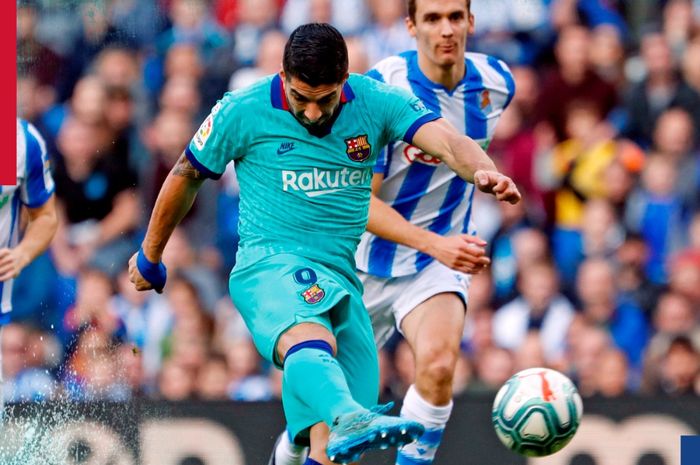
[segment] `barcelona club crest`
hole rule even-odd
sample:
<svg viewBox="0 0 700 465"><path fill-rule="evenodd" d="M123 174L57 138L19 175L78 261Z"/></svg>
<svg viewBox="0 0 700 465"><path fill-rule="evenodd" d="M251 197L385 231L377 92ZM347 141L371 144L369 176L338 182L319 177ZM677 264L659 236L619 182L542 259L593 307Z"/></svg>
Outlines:
<svg viewBox="0 0 700 465"><path fill-rule="evenodd" d="M351 160L357 162L362 162L368 159L371 153L371 146L368 141L368 137L367 134L345 139L346 147L347 145L346 153Z"/></svg>
<svg viewBox="0 0 700 465"><path fill-rule="evenodd" d="M309 304L314 304L320 302L325 296L325 291L317 284L313 284L312 286L301 293L301 294L305 301Z"/></svg>

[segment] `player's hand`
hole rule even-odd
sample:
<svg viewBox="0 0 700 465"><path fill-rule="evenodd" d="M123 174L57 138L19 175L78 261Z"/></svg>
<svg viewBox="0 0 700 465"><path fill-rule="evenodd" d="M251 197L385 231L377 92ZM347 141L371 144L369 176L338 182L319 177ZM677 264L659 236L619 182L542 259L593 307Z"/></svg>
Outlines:
<svg viewBox="0 0 700 465"><path fill-rule="evenodd" d="M432 243L430 248L427 253L443 264L456 271L471 274L477 274L490 264L490 260L486 255L485 247L487 242L475 236L463 234L455 236L441 236Z"/></svg>
<svg viewBox="0 0 700 465"><path fill-rule="evenodd" d="M27 257L17 248L2 248L0 251L0 283L17 277L23 268L27 265L28 261Z"/></svg>
<svg viewBox="0 0 700 465"><path fill-rule="evenodd" d="M483 192L492 194L500 201L505 201L515 205L521 200L521 196L515 183L507 176L495 171L478 170L474 174L474 181L476 186Z"/></svg>
<svg viewBox="0 0 700 465"><path fill-rule="evenodd" d="M157 263L153 263L147 260L143 254L142 249L131 257L129 261L129 267L128 272L130 280L138 291L143 291L152 289L159 293L162 293L167 277L167 271L162 262Z"/></svg>

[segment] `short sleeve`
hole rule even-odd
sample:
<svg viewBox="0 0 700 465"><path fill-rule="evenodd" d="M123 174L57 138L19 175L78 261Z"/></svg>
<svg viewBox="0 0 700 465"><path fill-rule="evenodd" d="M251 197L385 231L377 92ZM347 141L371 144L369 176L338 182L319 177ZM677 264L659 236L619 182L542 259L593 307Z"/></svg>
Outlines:
<svg viewBox="0 0 700 465"><path fill-rule="evenodd" d="M234 159L239 151L235 142L235 137L239 137L238 124L235 98L233 93L226 93L222 99L217 102L194 135L184 153L192 165L206 176L212 179L219 179L224 172L228 163Z"/></svg>
<svg viewBox="0 0 700 465"><path fill-rule="evenodd" d="M42 206L51 196L56 188L50 170L51 169L46 147L45 141L35 127L29 123L22 122L23 129L25 133L26 147L25 179L21 187L21 202L30 208L36 208Z"/></svg>
<svg viewBox="0 0 700 465"><path fill-rule="evenodd" d="M439 116L428 109L420 99L404 89L377 82L376 85L380 87L380 91L382 107L385 118L387 142L401 140L412 144L413 137L419 128L428 122L436 120Z"/></svg>

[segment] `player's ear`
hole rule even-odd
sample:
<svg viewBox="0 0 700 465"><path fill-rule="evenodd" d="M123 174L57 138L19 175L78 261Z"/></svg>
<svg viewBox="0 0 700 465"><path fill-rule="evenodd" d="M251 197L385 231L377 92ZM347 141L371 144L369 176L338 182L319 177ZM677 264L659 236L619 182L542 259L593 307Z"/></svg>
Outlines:
<svg viewBox="0 0 700 465"><path fill-rule="evenodd" d="M406 17L405 18L405 23L408 31L411 37L415 38L416 36L416 27L414 21L408 16Z"/></svg>
<svg viewBox="0 0 700 465"><path fill-rule="evenodd" d="M475 31L475 19L474 15L470 12L468 14L468 35L473 35Z"/></svg>
<svg viewBox="0 0 700 465"><path fill-rule="evenodd" d="M285 69L281 69L279 73L279 75L282 80L282 81L286 81L286 74L284 70Z"/></svg>

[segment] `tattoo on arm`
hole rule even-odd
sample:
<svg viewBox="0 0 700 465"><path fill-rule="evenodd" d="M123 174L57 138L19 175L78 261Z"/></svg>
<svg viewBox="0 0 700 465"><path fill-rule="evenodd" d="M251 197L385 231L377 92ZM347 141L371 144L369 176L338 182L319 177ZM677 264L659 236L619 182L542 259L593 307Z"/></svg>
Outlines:
<svg viewBox="0 0 700 465"><path fill-rule="evenodd" d="M205 176L191 164L184 153L183 153L178 160L172 170L173 175L175 175L187 178L194 180L204 180Z"/></svg>

